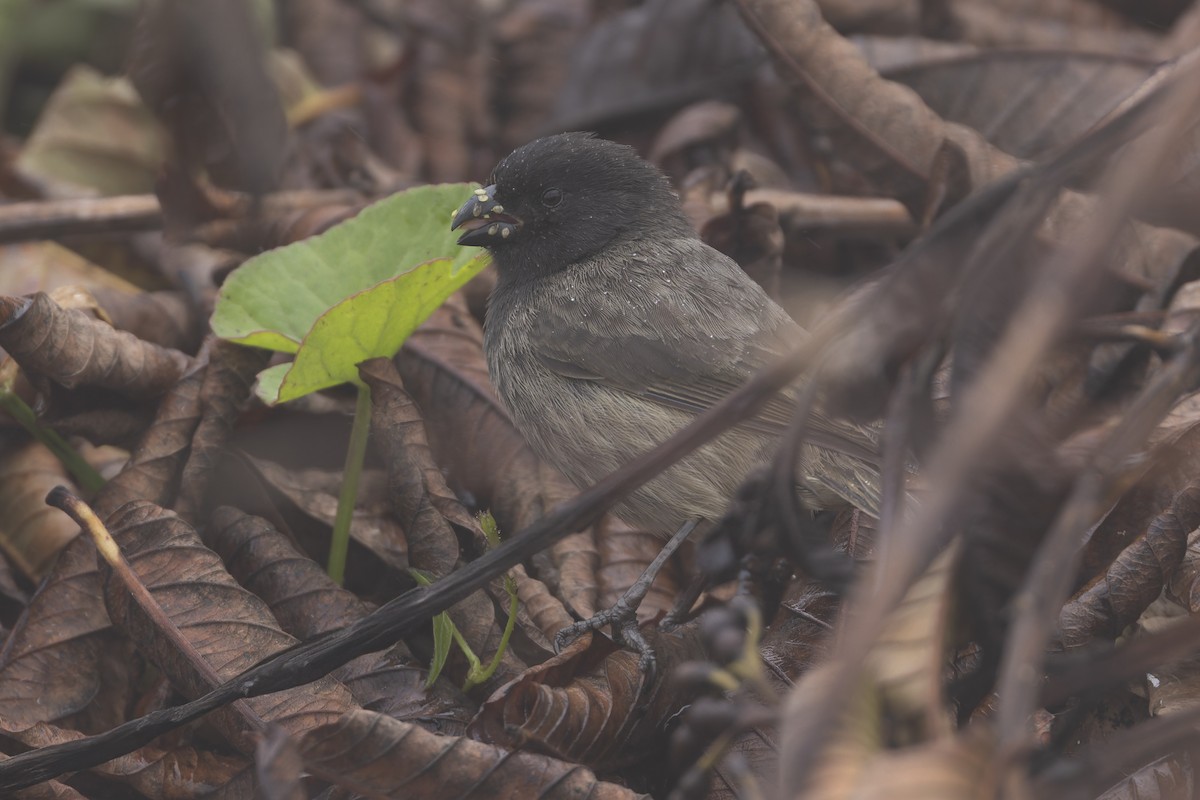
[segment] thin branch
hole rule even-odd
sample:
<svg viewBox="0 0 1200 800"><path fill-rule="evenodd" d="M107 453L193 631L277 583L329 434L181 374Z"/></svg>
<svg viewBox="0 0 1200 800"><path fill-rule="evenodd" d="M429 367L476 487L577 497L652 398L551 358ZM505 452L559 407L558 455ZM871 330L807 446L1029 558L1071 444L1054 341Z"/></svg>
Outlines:
<svg viewBox="0 0 1200 800"><path fill-rule="evenodd" d="M89 236L162 230L164 215L158 199L153 194L95 198L83 198L22 202L0 205L0 244L42 239L57 239L69 236ZM283 191L262 198L262 213L266 213L360 201L361 194L347 190L310 191ZM245 203L252 203L247 195Z"/></svg>

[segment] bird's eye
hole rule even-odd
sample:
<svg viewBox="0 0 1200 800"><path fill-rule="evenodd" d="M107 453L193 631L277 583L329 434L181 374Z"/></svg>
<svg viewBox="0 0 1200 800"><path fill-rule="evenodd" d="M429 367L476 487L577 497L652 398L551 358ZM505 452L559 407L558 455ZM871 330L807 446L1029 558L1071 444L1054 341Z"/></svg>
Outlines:
<svg viewBox="0 0 1200 800"><path fill-rule="evenodd" d="M541 200L546 207L554 207L558 205L562 202L564 196L562 191L556 188L551 188L542 193Z"/></svg>

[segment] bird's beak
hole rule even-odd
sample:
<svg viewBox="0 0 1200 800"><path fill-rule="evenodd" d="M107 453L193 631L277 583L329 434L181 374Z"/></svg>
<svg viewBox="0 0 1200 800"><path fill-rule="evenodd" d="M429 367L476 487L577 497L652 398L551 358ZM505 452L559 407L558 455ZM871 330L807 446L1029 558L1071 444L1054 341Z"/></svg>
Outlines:
<svg viewBox="0 0 1200 800"><path fill-rule="evenodd" d="M504 212L504 207L495 201L496 186L491 186L475 189L472 197L458 209L453 218L450 229L455 230L461 227L465 230L458 240L458 244L462 245L487 247L508 239L514 235L521 226L521 220Z"/></svg>

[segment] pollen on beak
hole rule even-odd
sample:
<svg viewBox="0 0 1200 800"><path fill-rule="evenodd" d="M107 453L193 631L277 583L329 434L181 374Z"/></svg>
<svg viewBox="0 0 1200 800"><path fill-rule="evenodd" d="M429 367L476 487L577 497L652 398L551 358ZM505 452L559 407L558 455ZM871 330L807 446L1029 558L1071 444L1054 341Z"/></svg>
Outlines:
<svg viewBox="0 0 1200 800"><path fill-rule="evenodd" d="M454 213L451 224L451 230L465 229L458 241L459 245L480 246L486 247L510 238L521 227L521 220L504 213L504 207L495 201L496 186L475 189L471 197Z"/></svg>

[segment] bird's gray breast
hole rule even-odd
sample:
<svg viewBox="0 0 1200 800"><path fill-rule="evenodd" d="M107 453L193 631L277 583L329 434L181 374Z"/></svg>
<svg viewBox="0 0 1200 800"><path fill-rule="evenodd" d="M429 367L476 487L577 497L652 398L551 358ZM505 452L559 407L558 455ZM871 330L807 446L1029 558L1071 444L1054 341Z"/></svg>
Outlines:
<svg viewBox="0 0 1200 800"><path fill-rule="evenodd" d="M513 293L499 287L489 308L484 340L492 382L520 431L535 451L581 487L592 485L668 438L693 419L690 413L654 402L600 380L590 380L551 369L530 341L529 331L537 325L539 315L551 315L561 322L565 303L582 319L597 314L619 326L612 298L602 299L575 290L576 285L567 278L544 280ZM763 459L770 442L765 438L742 432L725 435L698 450L632 493L616 510L628 521L667 536L688 517L717 518L746 471Z"/></svg>
<svg viewBox="0 0 1200 800"><path fill-rule="evenodd" d="M587 381L566 377L548 368L531 342L529 332L539 324L539 317L554 305L581 304L581 295L571 295L569 288L556 286L550 281L542 281L519 292L498 287L489 306L485 327L485 348L490 378L499 396L519 430L538 454L556 466L577 484L588 484L620 465L611 446L600 448L605 452L596 452L600 437L598 432L613 415L621 413L607 402L604 388Z"/></svg>

